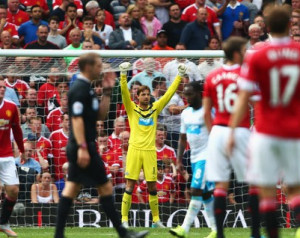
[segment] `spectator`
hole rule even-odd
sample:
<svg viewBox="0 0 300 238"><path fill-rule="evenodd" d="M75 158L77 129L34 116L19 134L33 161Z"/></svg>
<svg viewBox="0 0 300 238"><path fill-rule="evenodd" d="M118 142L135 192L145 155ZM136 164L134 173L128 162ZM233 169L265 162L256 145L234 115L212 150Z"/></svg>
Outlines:
<svg viewBox="0 0 300 238"><path fill-rule="evenodd" d="M96 15L97 10L99 10L100 9L99 4L97 1L92 0L92 1L87 2L87 4L85 6L87 12L89 16L93 17L94 20ZM109 11L105 10L103 8L105 15L106 16L104 24L109 25L114 28L115 28L115 24L113 16Z"/></svg>
<svg viewBox="0 0 300 238"><path fill-rule="evenodd" d="M216 35L217 35L219 39L222 39L221 29L220 28L220 24L216 14L213 9L212 9L204 4L206 0L195 0L195 3L185 8L182 14L181 19L184 21L188 22L192 22L198 18L198 13L200 8L205 8L207 12L207 16L206 21L211 36Z"/></svg>
<svg viewBox="0 0 300 238"><path fill-rule="evenodd" d="M35 5L31 7L31 20L28 21L24 23L19 27L18 31L20 38L21 36L20 41L23 41L24 39L24 43L27 44L30 42L37 40L37 36L36 33L40 25L47 25L49 24L45 21L41 20L42 16L42 10L40 6L39 5Z"/></svg>
<svg viewBox="0 0 300 238"><path fill-rule="evenodd" d="M153 79L152 83L152 87L153 91L152 90L152 95L156 101L162 96L163 96L167 89L166 78L164 77L157 77Z"/></svg>
<svg viewBox="0 0 300 238"><path fill-rule="evenodd" d="M29 17L28 13L21 10L19 8L20 5L19 0L8 0L7 2L8 6L7 11L7 21L18 26L19 26L27 21L29 21Z"/></svg>
<svg viewBox="0 0 300 238"><path fill-rule="evenodd" d="M136 0L136 4L139 9L140 9L141 15L142 16L144 16L145 12L145 8L148 3L148 0Z"/></svg>
<svg viewBox="0 0 300 238"><path fill-rule="evenodd" d="M27 8L26 9L27 12L31 10L32 12L32 7L37 5L38 7L39 5L42 11L41 13L46 17L48 16L50 12L48 6L47 1L45 0L20 0L20 3Z"/></svg>
<svg viewBox="0 0 300 238"><path fill-rule="evenodd" d="M97 139L98 149L102 159L105 163L109 164L112 159L113 161L114 154L112 152L111 147L112 149L112 144L109 143L108 137L106 133L106 132L102 131L104 132L100 133L98 138Z"/></svg>
<svg viewBox="0 0 300 238"><path fill-rule="evenodd" d="M74 29L70 31L70 36L71 44L66 47L65 50L80 50L82 49L82 45L81 40L82 34L80 30L81 29L75 28ZM64 57L66 64L69 65L72 60L76 58L77 57Z"/></svg>
<svg viewBox="0 0 300 238"><path fill-rule="evenodd" d="M50 16L49 25L50 31L47 38L48 41L51 42L56 45L61 49L65 48L67 45L65 37L64 37L58 33L59 19L57 16L52 16L51 18Z"/></svg>
<svg viewBox="0 0 300 238"><path fill-rule="evenodd" d="M46 125L42 123L42 119L39 117L37 117L37 113L35 109L36 108L27 108L25 113L27 120L25 124L23 124L21 128L22 128L23 136L24 140L30 140L28 139L29 137L33 140L37 140L41 137L43 137L43 140L47 141L46 144L48 144L49 149L51 147L51 143L47 143L50 141L46 138L48 138L50 134L49 130ZM37 158L36 155L35 158ZM47 158L47 157L48 156L44 157Z"/></svg>
<svg viewBox="0 0 300 238"><path fill-rule="evenodd" d="M94 43L93 45L94 49L99 49L103 48L103 44L101 39L98 33L93 31L93 24L94 26L93 18L89 16L85 16L83 19L83 32L81 41L90 41Z"/></svg>
<svg viewBox="0 0 300 238"><path fill-rule="evenodd" d="M28 107L24 108L21 108L24 110L23 117L22 121L25 121L23 125L21 127L23 134L23 138L27 138L29 133L32 133L30 127L30 122L31 118L36 117L37 115L36 108L32 107Z"/></svg>
<svg viewBox="0 0 300 238"><path fill-rule="evenodd" d="M54 173L55 182L63 178L64 177L63 166L64 163L67 162L66 152L66 148L68 140L69 130L69 117L68 113L64 112L60 117L61 124L61 128L52 132L49 138L50 141L52 141L52 148L53 160L51 164L52 170L51 168L51 172Z"/></svg>
<svg viewBox="0 0 300 238"><path fill-rule="evenodd" d="M17 67L14 65L10 65L7 69L7 75L5 79L5 84L7 87L12 88L18 93L19 98L21 102L25 99L26 91L27 91L29 87L27 83L15 76L17 73Z"/></svg>
<svg viewBox="0 0 300 238"><path fill-rule="evenodd" d="M68 81L65 77L61 77L57 82L57 89L60 95L63 92L67 92L69 89L68 85Z"/></svg>
<svg viewBox="0 0 300 238"><path fill-rule="evenodd" d="M292 36L293 41L300 43L300 34L297 34L295 35Z"/></svg>
<svg viewBox="0 0 300 238"><path fill-rule="evenodd" d="M140 20L142 16L141 17L141 12L137 5L133 4L132 4L128 6L126 13L128 13L132 20L131 28L132 27L133 28L139 29L137 30L143 31L142 27L140 23Z"/></svg>
<svg viewBox="0 0 300 238"><path fill-rule="evenodd" d="M181 12L178 4L172 4L169 8L169 12L170 20L163 25L162 29L165 30L167 35L168 41L167 43L170 47L175 48L176 44L179 43L180 37L183 29L186 24L186 22L182 20L181 19Z"/></svg>
<svg viewBox="0 0 300 238"><path fill-rule="evenodd" d="M157 39L157 45L152 48L152 50L174 50L173 48L167 45L168 39L168 38L167 34L165 30L162 30L158 31L156 39Z"/></svg>
<svg viewBox="0 0 300 238"><path fill-rule="evenodd" d="M47 41L48 35L48 26L44 25L40 25L36 33L38 39L29 43L25 45L24 49L41 49L46 50L55 49L59 49L59 47L51 42L49 41Z"/></svg>
<svg viewBox="0 0 300 238"><path fill-rule="evenodd" d="M300 0L294 0L290 1L292 2L292 10L299 9L300 9Z"/></svg>
<svg viewBox="0 0 300 238"><path fill-rule="evenodd" d="M44 120L44 108L37 105L37 91L33 88L29 88L26 92L25 96L25 100L22 102L20 110L22 115L22 123L25 122L26 122L26 117L24 114L28 107L36 109L35 110L36 113L37 111L37 116L41 117L43 122Z"/></svg>
<svg viewBox="0 0 300 238"><path fill-rule="evenodd" d="M58 203L59 199L59 197L57 189L55 185L51 183L51 177L50 173L46 172L42 173L41 182L37 184L33 184L31 188L31 202L34 203Z"/></svg>
<svg viewBox="0 0 300 238"><path fill-rule="evenodd" d="M65 182L67 181L67 177L69 164L68 162L65 162L62 167L63 174L63 178L55 182L55 184L57 188L59 196L60 198L62 194L62 192L65 186Z"/></svg>
<svg viewBox="0 0 300 238"><path fill-rule="evenodd" d="M71 2L68 0L62 0L62 2L59 7L57 7L51 12L51 16L55 16L58 17L59 21L63 21L65 20L65 16L66 8L69 4Z"/></svg>
<svg viewBox="0 0 300 238"><path fill-rule="evenodd" d="M205 79L208 74L213 70L222 66L223 59L211 58L205 58L204 60L202 59L199 60L198 71L199 69L200 80L204 82ZM209 45L207 49L210 50L220 50L220 42L218 38L216 37L212 37L209 41Z"/></svg>
<svg viewBox="0 0 300 238"><path fill-rule="evenodd" d="M162 26L161 22L155 17L155 9L153 5L147 5L145 8L145 16L142 17L140 21L141 21L141 25L144 33L146 35L146 39L152 41L150 42L155 42L156 40L157 33L161 30Z"/></svg>
<svg viewBox="0 0 300 238"><path fill-rule="evenodd" d="M295 35L300 34L300 27L298 25L294 25L290 27L290 36L291 36Z"/></svg>
<svg viewBox="0 0 300 238"><path fill-rule="evenodd" d="M149 3L153 5L155 8L155 14L158 19L162 25L169 21L168 8L172 3L174 1L168 0L149 0Z"/></svg>
<svg viewBox="0 0 300 238"><path fill-rule="evenodd" d="M4 98L13 102L18 106L20 106L20 103L19 98L15 90L11 88L6 88Z"/></svg>
<svg viewBox="0 0 300 238"><path fill-rule="evenodd" d="M83 5L81 0L72 0L74 1L70 1L68 2L72 2L76 5L77 9L77 13L78 17L82 17L83 15ZM53 0L52 5L52 9L54 10L60 7L64 0Z"/></svg>
<svg viewBox="0 0 300 238"><path fill-rule="evenodd" d="M173 60L168 62L165 66L163 70L163 73L166 77L168 86L171 85L171 84L175 78L178 72L175 70L173 69L177 69L179 64L185 64L187 67L187 73L189 77L190 81L199 81L200 79L199 72L197 67L194 63L189 60L185 58L177 58ZM182 44L177 44L175 49L178 50L185 50L185 46Z"/></svg>
<svg viewBox="0 0 300 238"><path fill-rule="evenodd" d="M233 36L237 36L246 37L248 32L249 22L249 11L246 6L245 6L241 4L236 0L230 0L230 1L224 12L220 17L220 18L222 22L222 32L223 40L226 40L228 37Z"/></svg>
<svg viewBox="0 0 300 238"><path fill-rule="evenodd" d="M99 204L99 196L96 188L91 186L83 186L80 190L78 195L75 199L74 203L85 204Z"/></svg>
<svg viewBox="0 0 300 238"><path fill-rule="evenodd" d="M260 26L261 30L260 40L263 41L264 41L269 38L268 37L266 26L264 20L264 19L261 15L257 15L254 19L254 24L258 24Z"/></svg>
<svg viewBox="0 0 300 238"><path fill-rule="evenodd" d="M112 0L110 4L113 10L113 14L115 22L117 22L119 18L119 16L123 13L125 13L127 9L130 4L134 4L134 1L130 0Z"/></svg>
<svg viewBox="0 0 300 238"><path fill-rule="evenodd" d="M249 31L248 29L250 39L248 41L246 45L247 50L252 49L254 45L258 42L260 42L261 29L259 25L257 24L252 24L251 26L250 24Z"/></svg>
<svg viewBox="0 0 300 238"><path fill-rule="evenodd" d="M119 18L119 22L120 28L115 30L110 34L109 41L109 48L114 49L137 49L141 48L142 43L145 37L143 33L139 30L131 27L131 20L128 14L126 13L122 13Z"/></svg>
<svg viewBox="0 0 300 238"><path fill-rule="evenodd" d="M146 58L144 61L144 70L133 77L128 83L128 88L130 88L132 83L136 81L138 81L143 85L147 85L151 90L152 93L152 82L154 78L159 77L159 76L163 77L165 76L161 73L155 70L156 66L156 61L152 58Z"/></svg>
<svg viewBox="0 0 300 238"><path fill-rule="evenodd" d="M18 48L14 45L13 44L13 40L9 31L2 31L1 36L1 49L15 49Z"/></svg>
<svg viewBox="0 0 300 238"><path fill-rule="evenodd" d="M241 4L245 6L246 6L249 11L249 20L250 24L253 24L254 23L254 19L257 15L258 13L258 9L256 5L252 3L252 0L244 0L240 2L242 3Z"/></svg>
<svg viewBox="0 0 300 238"><path fill-rule="evenodd" d="M7 10L6 6L2 5L0 5L0 35L3 31L7 31L11 34L12 38L13 44L17 45L18 43L19 37L16 25L7 21Z"/></svg>
<svg viewBox="0 0 300 238"><path fill-rule="evenodd" d="M47 77L47 82L43 84L40 88L38 92L37 99L38 105L42 107L45 107L46 114L55 108L56 106L51 104L51 99L55 97L56 98L57 98L59 102L59 95L58 91L56 87L56 84L59 78L58 73L59 75L59 66L57 65L52 65L50 69L50 72L48 78Z"/></svg>
<svg viewBox="0 0 300 238"><path fill-rule="evenodd" d="M25 161L21 163L20 157L17 157L15 160L15 164L19 167L23 167L35 169L36 173L40 174L41 172L41 167L39 163L33 158L33 151L31 142L28 142L28 141L24 143L25 155Z"/></svg>
<svg viewBox="0 0 300 238"><path fill-rule="evenodd" d="M81 27L83 27L82 23L79 20L77 16L77 8L75 4L74 3L70 3L66 8L66 15L65 20L60 22L59 27L59 34L63 35L66 38L67 44L71 44L70 33L73 29L79 28L80 30L84 29Z"/></svg>
<svg viewBox="0 0 300 238"><path fill-rule="evenodd" d="M143 71L144 69L144 62L145 58L140 58L134 62L132 68L132 75L134 76ZM146 39L146 40L143 41L141 50L151 50L153 48L152 43L152 42ZM162 70L162 69L161 65L159 61L155 60L155 70L161 72Z"/></svg>
<svg viewBox="0 0 300 238"><path fill-rule="evenodd" d="M292 11L291 17L291 21L292 25L296 25L300 26L300 9L296 9Z"/></svg>
<svg viewBox="0 0 300 238"><path fill-rule="evenodd" d="M99 121L96 122L96 129L97 137L99 137L101 133L102 134L106 132L105 131L104 121L99 120Z"/></svg>
<svg viewBox="0 0 300 238"><path fill-rule="evenodd" d="M176 153L174 149L170 146L169 146L165 143L167 138L167 127L161 124L160 123L157 127L156 134L156 144L157 160L162 161L170 160L170 163L176 164Z"/></svg>
<svg viewBox="0 0 300 238"><path fill-rule="evenodd" d="M96 32L102 41L102 42L107 48L109 41L109 37L110 35L113 30L112 26L105 24L106 15L104 10L100 9L98 9L96 13L96 18L95 16L96 22L96 24L94 24L93 31Z"/></svg>
<svg viewBox="0 0 300 238"><path fill-rule="evenodd" d="M57 108L53 110L48 114L46 122L46 126L47 126L50 132L51 132L61 129L62 117L68 110L68 103L67 92L65 91L60 94L60 107Z"/></svg>
<svg viewBox="0 0 300 238"><path fill-rule="evenodd" d="M218 12L222 6L223 5L219 2L221 1L215 0L206 0L206 4L205 2L206 6L207 6L213 9L217 14L218 16Z"/></svg>
<svg viewBox="0 0 300 238"><path fill-rule="evenodd" d="M119 148L121 144L121 141L119 137L121 132L125 131L125 119L123 117L119 117L114 120L114 130L113 132L108 138L110 148L114 150Z"/></svg>
<svg viewBox="0 0 300 238"><path fill-rule="evenodd" d="M207 8L201 7L200 7L197 12L197 16L196 20L192 22L187 24L184 28L181 35L180 42L184 44L185 45L187 50L204 50L204 48L208 46L209 39L211 35L210 36L210 31L207 25L207 15L208 13Z"/></svg>

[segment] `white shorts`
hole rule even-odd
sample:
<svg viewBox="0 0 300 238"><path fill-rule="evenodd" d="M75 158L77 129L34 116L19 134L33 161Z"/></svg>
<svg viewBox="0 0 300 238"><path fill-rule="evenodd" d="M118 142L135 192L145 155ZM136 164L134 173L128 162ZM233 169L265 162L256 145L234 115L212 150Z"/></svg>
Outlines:
<svg viewBox="0 0 300 238"><path fill-rule="evenodd" d="M208 153L206 169L207 171L207 181L220 182L225 182L230 180L231 172L233 168L236 178L240 183L246 181L247 162L248 150L248 145L250 134L250 129L240 127L235 129L235 141L236 143L230 159L226 154L226 148L228 140L229 135L232 129L228 127L220 126L213 126L213 127L209 136L208 145Z"/></svg>
<svg viewBox="0 0 300 238"><path fill-rule="evenodd" d="M3 186L4 185L19 185L19 179L17 169L15 163L15 161L13 157L1 157L0 160L0 180Z"/></svg>
<svg viewBox="0 0 300 238"><path fill-rule="evenodd" d="M251 183L255 185L266 186L274 186L281 180L288 185L300 185L300 139L288 139L275 137L255 132L250 136L249 149L249 158L250 156L249 165L249 170L247 174L247 178Z"/></svg>

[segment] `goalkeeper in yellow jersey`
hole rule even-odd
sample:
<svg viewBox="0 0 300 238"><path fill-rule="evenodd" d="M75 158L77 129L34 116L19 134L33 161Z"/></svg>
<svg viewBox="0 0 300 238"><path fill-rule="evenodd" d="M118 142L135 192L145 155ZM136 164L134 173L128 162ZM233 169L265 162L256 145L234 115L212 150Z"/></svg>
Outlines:
<svg viewBox="0 0 300 238"><path fill-rule="evenodd" d="M131 99L127 84L127 72L131 66L127 61L119 65L121 73L120 81L122 98L128 118L131 131L130 135L128 152L126 160L126 171L125 169L126 186L122 201L122 206L121 210L123 226L128 227L128 215L131 205L132 193L135 184L139 177L141 169L143 169L149 193L149 203L152 213L153 220L152 227L164 227L159 217L158 200L156 187L157 175L157 159L155 143L157 120L158 116L174 94L181 81L182 76L186 73L186 66L182 64L178 66L178 74L172 84L164 95L157 101L150 105L150 95L151 89L147 86L140 86L137 93L139 104L135 104Z"/></svg>

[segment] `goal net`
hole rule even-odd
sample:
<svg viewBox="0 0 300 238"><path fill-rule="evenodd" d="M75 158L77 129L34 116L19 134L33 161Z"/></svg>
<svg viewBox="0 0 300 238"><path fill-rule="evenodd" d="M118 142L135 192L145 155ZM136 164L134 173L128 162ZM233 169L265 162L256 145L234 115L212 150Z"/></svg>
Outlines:
<svg viewBox="0 0 300 238"><path fill-rule="evenodd" d="M162 168L157 184L159 200L160 217L164 225L170 228L182 223L190 200L190 182L191 172L188 147L185 153L184 164L185 168L184 172L176 171L175 167L180 125L180 114L187 104L182 92L185 84L192 81L204 81L207 74L212 70L221 66L223 62L223 51L97 51L103 57L103 75L91 85L101 98L101 80L106 77L116 81L107 120L97 122L97 140L99 153L107 165L107 171L114 185L116 205L119 211L125 186L124 173L124 167L130 134L130 130L125 109L121 98L119 80L119 64L123 62L131 62L132 67L128 74L128 83L131 94L132 100L136 100L136 92L141 82L152 89L152 100L156 100L162 96L177 74L177 67L179 63L184 63L188 69L185 76L176 93L159 117L159 124L156 137L157 155ZM29 50L0 50L0 74L5 80L7 87L15 89L16 97L9 98L20 106L22 126L27 157L38 162L40 167L35 167L18 164L18 170L21 184L18 203L15 208L11 220L11 224L26 226L54 226L56 218L57 198L54 194L49 197L49 192L60 195L66 179L67 161L65 151L68 135L68 120L64 113L66 109L66 93L78 76L78 56L87 51L51 51ZM103 213L99 210L97 193L94 187L83 187L76 199L67 223L70 226L92 226L97 227L112 226ZM248 194L248 186L244 184L238 184L233 175L228 196L228 205L225 226L230 227L247 227L251 225L247 206ZM147 227L151 226L151 214L148 202L148 194L142 172L138 184L134 189L129 224L134 227L143 226ZM294 224L288 208L283 185L278 184L278 198L281 227L290 227ZM206 214L203 208L195 221L195 227L206 227L210 225ZM46 179L47 175L51 176L51 182L56 188L49 186L50 182ZM14 156L19 157L17 151Z"/></svg>

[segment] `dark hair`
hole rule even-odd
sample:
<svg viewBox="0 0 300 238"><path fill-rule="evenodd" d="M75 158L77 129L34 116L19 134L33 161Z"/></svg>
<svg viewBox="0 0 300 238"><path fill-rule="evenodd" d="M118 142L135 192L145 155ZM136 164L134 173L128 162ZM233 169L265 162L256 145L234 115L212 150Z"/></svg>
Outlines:
<svg viewBox="0 0 300 238"><path fill-rule="evenodd" d="M234 53L237 52L241 52L242 47L247 44L247 40L241 37L233 36L229 38L223 43L222 47L224 51L226 58L231 61L233 60Z"/></svg>
<svg viewBox="0 0 300 238"><path fill-rule="evenodd" d="M72 7L76 9L77 11L77 6L73 3L69 3L66 7L66 12L69 10L67 9L71 7L72 9Z"/></svg>
<svg viewBox="0 0 300 238"><path fill-rule="evenodd" d="M49 31L49 27L47 25L41 24L40 26L39 24L37 31L41 28L47 28L48 32Z"/></svg>
<svg viewBox="0 0 300 238"><path fill-rule="evenodd" d="M130 90L132 90L133 86L138 85L138 86L142 86L142 84L138 81L134 81L130 86Z"/></svg>
<svg viewBox="0 0 300 238"><path fill-rule="evenodd" d="M160 85L164 82L166 82L166 78L161 76L157 76L159 77L155 77L152 82L152 86L153 90L159 85Z"/></svg>
<svg viewBox="0 0 300 238"><path fill-rule="evenodd" d="M216 35L212 35L214 36L210 37L208 45L209 44L210 44L213 39L217 40L220 45L220 40Z"/></svg>
<svg viewBox="0 0 300 238"><path fill-rule="evenodd" d="M0 7L0 9L3 9L7 10L7 7L5 5L1 4Z"/></svg>
<svg viewBox="0 0 300 238"><path fill-rule="evenodd" d="M139 96L141 92L148 90L150 92L151 92L150 88L148 86L144 85L142 85L142 87L141 85L137 91L137 95Z"/></svg>
<svg viewBox="0 0 300 238"><path fill-rule="evenodd" d="M152 43L149 39L145 39L142 43L142 46L147 45L152 45Z"/></svg>
<svg viewBox="0 0 300 238"><path fill-rule="evenodd" d="M105 131L101 131L99 135L99 137L108 137L108 135Z"/></svg>
<svg viewBox="0 0 300 238"><path fill-rule="evenodd" d="M163 124L159 123L157 125L157 130L165 132L167 132L167 126Z"/></svg>
<svg viewBox="0 0 300 238"><path fill-rule="evenodd" d="M80 71L84 71L86 66L89 65L93 66L94 65L95 65L97 59L101 56L95 53L87 53L82 55L79 58L78 66L79 66Z"/></svg>
<svg viewBox="0 0 300 238"><path fill-rule="evenodd" d="M53 16L50 17L48 22L50 23L51 21L55 21L57 23L61 22L60 21L58 17L58 16L53 15Z"/></svg>
<svg viewBox="0 0 300 238"><path fill-rule="evenodd" d="M93 17L89 16L85 16L82 21L83 22L87 21L91 21L94 22Z"/></svg>
<svg viewBox="0 0 300 238"><path fill-rule="evenodd" d="M168 8L169 12L171 8L171 7L176 6L178 6L180 9L180 6L176 3L172 3Z"/></svg>
<svg viewBox="0 0 300 238"><path fill-rule="evenodd" d="M286 32L289 27L290 19L290 13L286 8L282 7L273 7L273 9L271 10L269 15L266 20L267 25L271 33L277 33L281 34Z"/></svg>
<svg viewBox="0 0 300 238"><path fill-rule="evenodd" d="M193 89L193 91L199 93L197 92L202 93L203 91L203 82L199 81L193 81L189 83L185 86L188 87L194 88Z"/></svg>
<svg viewBox="0 0 300 238"><path fill-rule="evenodd" d="M32 12L34 8L41 8L41 6L36 4L37 5L33 5L30 10Z"/></svg>
<svg viewBox="0 0 300 238"><path fill-rule="evenodd" d="M68 115L69 117L69 113L68 112L64 112L61 116L61 120L63 120L65 115Z"/></svg>
<svg viewBox="0 0 300 238"><path fill-rule="evenodd" d="M100 8L96 11L95 17L96 16L97 16L100 11L104 12L104 15L106 15L105 12L106 11Z"/></svg>

